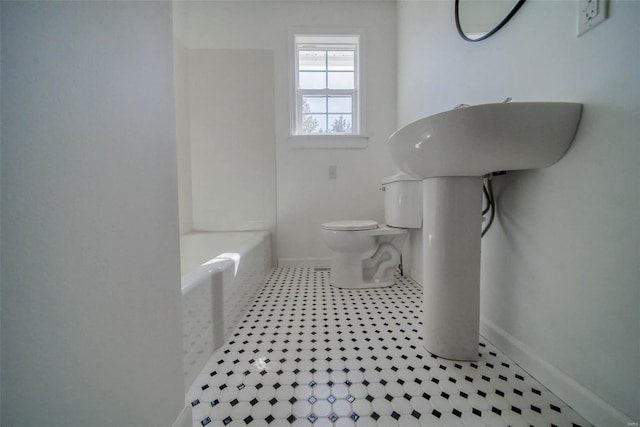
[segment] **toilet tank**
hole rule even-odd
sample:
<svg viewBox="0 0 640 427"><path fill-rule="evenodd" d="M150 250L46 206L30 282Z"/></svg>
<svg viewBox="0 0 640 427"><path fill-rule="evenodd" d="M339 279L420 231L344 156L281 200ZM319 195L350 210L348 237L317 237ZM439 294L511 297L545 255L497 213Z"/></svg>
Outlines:
<svg viewBox="0 0 640 427"><path fill-rule="evenodd" d="M412 176L405 174L396 174L383 180L382 184L384 192L385 204L385 220L386 224L393 227L406 228L422 228L422 181Z"/></svg>

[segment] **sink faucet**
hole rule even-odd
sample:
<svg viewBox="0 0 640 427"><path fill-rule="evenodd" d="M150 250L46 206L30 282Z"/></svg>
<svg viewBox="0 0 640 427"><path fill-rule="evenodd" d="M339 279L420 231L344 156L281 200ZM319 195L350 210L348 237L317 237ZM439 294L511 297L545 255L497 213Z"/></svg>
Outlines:
<svg viewBox="0 0 640 427"><path fill-rule="evenodd" d="M452 109L458 109L468 107L472 106L471 105L463 103L457 105ZM512 101L512 99L511 97L507 97L501 102L504 103L508 103Z"/></svg>

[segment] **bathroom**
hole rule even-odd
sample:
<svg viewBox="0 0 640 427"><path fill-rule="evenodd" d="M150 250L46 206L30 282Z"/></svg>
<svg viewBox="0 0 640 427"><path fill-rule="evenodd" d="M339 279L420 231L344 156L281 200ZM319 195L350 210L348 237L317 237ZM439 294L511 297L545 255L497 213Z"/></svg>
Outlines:
<svg viewBox="0 0 640 427"><path fill-rule="evenodd" d="M240 219L259 222L272 233L273 266L320 265L330 256L321 239L319 225L329 220L351 218L384 219L380 180L397 172L384 143L398 127L462 103L478 104L503 101L573 101L585 104L579 131L568 155L548 169L510 173L493 181L500 214L482 243L482 333L511 358L538 369L534 376L550 388L545 373L562 372L577 410L588 419L638 420L639 326L639 229L634 225L638 210L639 102L638 2L609 1L607 21L576 38L577 2L529 0L506 27L484 42L465 43L456 33L452 2L411 1L297 2L199 2L181 9L166 2L63 3L1 2L2 58L2 295L2 425L171 425L184 406L180 312L178 236L196 226L198 211L217 207L185 203L185 152L175 148L181 131L180 94L172 95L180 73L180 40L174 43L174 29L185 48L218 50L257 62L262 80L272 85L272 105L252 106L265 109L258 124L265 133L263 159L261 200L250 199L264 214ZM365 29L367 63L367 146L363 149L303 149L289 139L288 34L293 27ZM414 231L404 262L411 278L421 278L419 237ZM213 191L224 196L229 182L212 174L191 193ZM329 167L336 166L336 179L328 179Z"/></svg>

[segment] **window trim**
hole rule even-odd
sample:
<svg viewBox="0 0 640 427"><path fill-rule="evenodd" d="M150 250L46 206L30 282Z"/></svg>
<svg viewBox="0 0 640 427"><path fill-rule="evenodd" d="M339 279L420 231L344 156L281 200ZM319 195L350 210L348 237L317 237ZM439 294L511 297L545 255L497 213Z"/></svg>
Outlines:
<svg viewBox="0 0 640 427"><path fill-rule="evenodd" d="M366 134L366 119L365 66L365 35L362 29L353 29L291 28L288 35L289 45L290 77L289 81L290 95L290 120L288 144L289 148L317 149L350 148L366 148L368 144L368 138ZM357 95L353 101L356 108L352 109L357 115L356 119L352 117L352 124L356 129L354 133L348 134L297 134L297 124L302 118L297 107L302 101L303 92L297 90L298 84L298 59L297 38L306 38L311 42L327 42L326 37L339 37L344 36L346 41L349 38L358 37L358 42L356 60L356 73L355 77L356 89L334 90L336 94L340 92L351 94L355 91Z"/></svg>

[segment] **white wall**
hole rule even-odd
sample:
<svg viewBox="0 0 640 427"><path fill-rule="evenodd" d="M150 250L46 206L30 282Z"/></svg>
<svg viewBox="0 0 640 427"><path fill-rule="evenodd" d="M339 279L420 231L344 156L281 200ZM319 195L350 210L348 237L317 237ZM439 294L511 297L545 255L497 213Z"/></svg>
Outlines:
<svg viewBox="0 0 640 427"><path fill-rule="evenodd" d="M91 425L171 425L183 406L180 285L179 265L171 4L166 2L3 2L2 7L2 356L2 425L86 426Z"/></svg>
<svg viewBox="0 0 640 427"><path fill-rule="evenodd" d="M273 54L271 50L259 49L188 49L188 84L193 216L193 225L196 230L258 230L275 229L275 146L273 101L274 95Z"/></svg>
<svg viewBox="0 0 640 427"><path fill-rule="evenodd" d="M0 320L1 318L1 291L2 287L1 260L1 252L2 254L1 245L2 240L1 233L1 219L0 221ZM0 151L0 213L2 212L1 205L2 196L1 189L2 188L1 181L1 148ZM0 327L0 384L2 384L1 357L2 352L1 347L1 324ZM2 19L2 5L0 2L0 47L1 43L2 25L1 26ZM1 81L2 57L0 54L0 100L1 98ZM1 400L1 386L0 389L0 424L1 422L1 407L2 409ZM0 130L0 148L2 145L2 136ZM2 119L1 108L0 109L0 123L2 123Z"/></svg>
<svg viewBox="0 0 640 427"><path fill-rule="evenodd" d="M453 3L401 1L398 14L399 42L399 126L464 102L472 104L500 101L509 96L516 101L577 101L585 104L581 125L571 151L557 164L545 170L518 172L494 179L499 216L483 242L482 252L481 309L485 332L502 341L521 362L569 403L598 425L617 425L624 421L624 415L640 419L640 332L640 273L637 261L640 250L639 204L640 114L640 63L639 2L612 1L609 20L577 39L576 34L577 3L573 1L528 1L509 24L489 40L471 44L459 38L454 27ZM419 252L411 261L419 265Z"/></svg>
<svg viewBox="0 0 640 427"><path fill-rule="evenodd" d="M275 149L277 209L277 255L281 260L293 262L318 262L328 258L329 253L321 239L320 224L329 220L367 218L383 221L383 200L378 188L382 178L394 173L395 169L387 153L386 140L395 129L395 59L396 35L395 2L333 2L315 1L293 2L267 1L248 2L190 2L179 5L183 10L186 23L181 24L181 36L189 49L263 49L272 51L274 60L274 85ZM354 150L299 150L289 148L287 139L289 132L289 72L292 65L288 53L288 35L291 28L318 28L362 28L366 31L367 105L369 144L368 149ZM328 165L337 165L337 180L328 180Z"/></svg>
<svg viewBox="0 0 640 427"><path fill-rule="evenodd" d="M191 169L191 153L189 111L188 51L179 38L174 37L174 63L176 134L179 207L180 234L186 234L193 230L193 209ZM173 18L175 23L180 22L180 19ZM180 8L174 7L174 11L178 12Z"/></svg>

